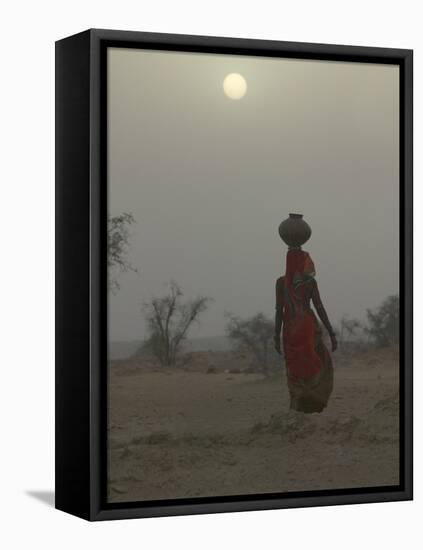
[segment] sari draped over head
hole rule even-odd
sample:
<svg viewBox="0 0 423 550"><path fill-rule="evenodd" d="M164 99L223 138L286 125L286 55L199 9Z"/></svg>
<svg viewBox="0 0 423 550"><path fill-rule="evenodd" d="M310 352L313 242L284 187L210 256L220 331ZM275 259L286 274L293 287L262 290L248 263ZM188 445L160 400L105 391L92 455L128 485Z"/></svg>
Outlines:
<svg viewBox="0 0 423 550"><path fill-rule="evenodd" d="M308 253L300 249L289 249L286 258L286 264L285 279L288 286L292 289L299 289L300 294L304 296L304 286L301 292L301 286L315 276L315 267L313 261Z"/></svg>
<svg viewBox="0 0 423 550"><path fill-rule="evenodd" d="M315 276L315 267L313 261L308 253L299 249L289 249L286 257L285 284L284 301L285 305L284 312L284 322L304 317L305 309L309 309L306 299L306 294L307 290L306 283L312 281Z"/></svg>

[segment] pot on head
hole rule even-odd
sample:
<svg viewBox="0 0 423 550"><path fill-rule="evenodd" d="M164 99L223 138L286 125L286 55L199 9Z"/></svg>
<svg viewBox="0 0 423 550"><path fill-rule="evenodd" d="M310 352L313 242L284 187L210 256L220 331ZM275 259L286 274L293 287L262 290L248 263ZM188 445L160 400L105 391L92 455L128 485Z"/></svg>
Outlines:
<svg viewBox="0 0 423 550"><path fill-rule="evenodd" d="M288 218L279 225L279 234L282 240L290 247L300 247L309 240L312 232L310 227L303 219L303 215L301 214L290 213Z"/></svg>

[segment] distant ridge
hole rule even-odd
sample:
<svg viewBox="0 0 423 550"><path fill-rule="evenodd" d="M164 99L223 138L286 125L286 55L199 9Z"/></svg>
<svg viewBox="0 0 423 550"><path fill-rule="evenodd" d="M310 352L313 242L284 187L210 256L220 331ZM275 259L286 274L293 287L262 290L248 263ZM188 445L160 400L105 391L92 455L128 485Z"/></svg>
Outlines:
<svg viewBox="0 0 423 550"><path fill-rule="evenodd" d="M230 339L225 336L216 336L214 337L204 337L189 339L184 343L183 351L187 352L208 351L230 351L233 347ZM115 342L111 342L109 348L109 358L113 360L131 358L142 344L142 341L117 341Z"/></svg>

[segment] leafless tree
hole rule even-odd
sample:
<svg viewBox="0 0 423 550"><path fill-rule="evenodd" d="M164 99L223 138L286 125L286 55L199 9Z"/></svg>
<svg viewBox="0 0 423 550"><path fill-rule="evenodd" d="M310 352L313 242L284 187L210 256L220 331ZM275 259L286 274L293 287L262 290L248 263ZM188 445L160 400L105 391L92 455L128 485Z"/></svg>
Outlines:
<svg viewBox="0 0 423 550"><path fill-rule="evenodd" d="M365 329L366 332L373 341L380 347L392 345L397 345L399 342L399 326L400 308L399 295L393 295L387 297L380 306L374 310L367 309L368 326Z"/></svg>
<svg viewBox="0 0 423 550"><path fill-rule="evenodd" d="M258 369L266 375L268 374L270 353L272 353L273 347L274 323L261 312L249 318L243 319L231 314L226 314L228 321L226 327L226 332L228 337L236 342L239 348L250 351L253 355L256 361Z"/></svg>
<svg viewBox="0 0 423 550"><path fill-rule="evenodd" d="M340 319L339 338L339 345L342 350L345 346L346 337L352 338L361 327L361 323L355 319L350 319L345 315Z"/></svg>
<svg viewBox="0 0 423 550"><path fill-rule="evenodd" d="M118 291L120 287L118 280L118 272L137 271L127 259L127 255L129 247L130 226L136 222L132 214L124 212L123 214L108 218L108 229L107 256L109 275L108 281L110 290L114 293Z"/></svg>
<svg viewBox="0 0 423 550"><path fill-rule="evenodd" d="M143 309L148 326L149 333L149 337L146 344L157 358L162 366L171 366L175 365L178 352L179 352L191 326L207 308L212 299L204 296L199 296L193 300L183 301L183 293L177 282L171 281L166 295L162 297L155 297L143 305Z"/></svg>

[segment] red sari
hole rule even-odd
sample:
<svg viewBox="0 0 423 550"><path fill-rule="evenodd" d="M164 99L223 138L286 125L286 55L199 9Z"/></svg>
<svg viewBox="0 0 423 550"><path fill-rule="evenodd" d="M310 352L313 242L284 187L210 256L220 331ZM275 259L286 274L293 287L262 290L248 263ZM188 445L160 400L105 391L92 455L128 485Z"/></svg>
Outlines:
<svg viewBox="0 0 423 550"><path fill-rule="evenodd" d="M314 264L308 253L298 249L290 249L287 254L285 276L278 279L276 286L276 307L282 309L283 329L283 343L291 408L305 413L320 412L326 407L333 388L333 369L330 354L323 341L321 329L318 321L310 306L311 300L328 332L333 332L320 299L317 284L314 278L315 272Z"/></svg>

